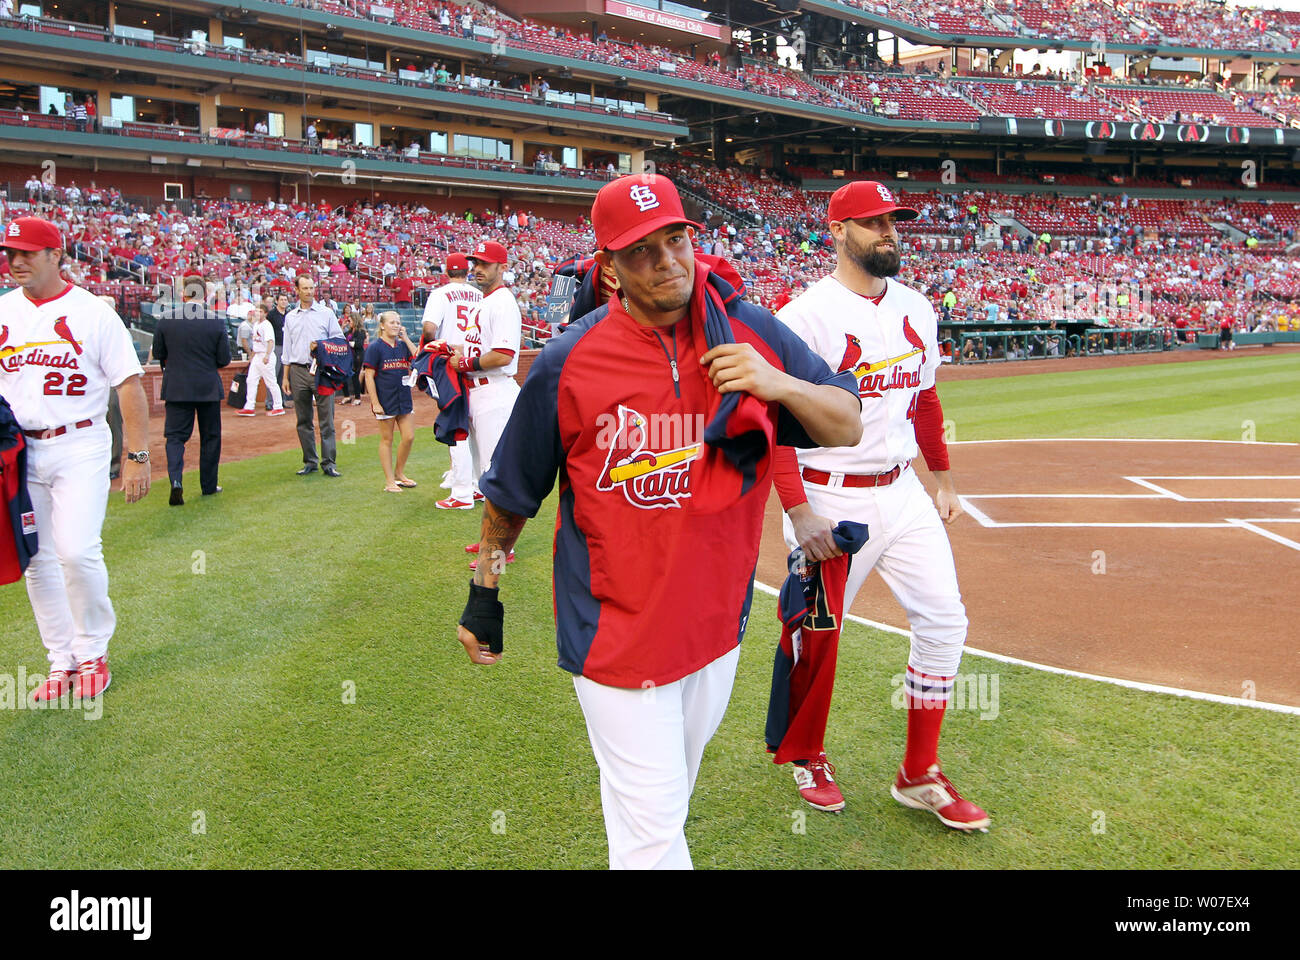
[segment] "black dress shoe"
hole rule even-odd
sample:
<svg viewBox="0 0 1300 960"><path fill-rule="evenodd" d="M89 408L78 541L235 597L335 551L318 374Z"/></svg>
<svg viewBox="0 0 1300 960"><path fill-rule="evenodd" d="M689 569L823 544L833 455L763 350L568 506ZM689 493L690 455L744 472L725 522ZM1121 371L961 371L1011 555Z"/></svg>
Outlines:
<svg viewBox="0 0 1300 960"><path fill-rule="evenodd" d="M313 465L307 465L298 471L296 475L303 476L316 472L317 467Z"/></svg>
<svg viewBox="0 0 1300 960"><path fill-rule="evenodd" d="M210 495L220 494L223 490L222 486L218 486L210 491L206 491L201 494L204 496L212 496Z"/></svg>
<svg viewBox="0 0 1300 960"><path fill-rule="evenodd" d="M331 466L323 467L323 471L326 476L333 477L341 477L341 474L336 467Z"/></svg>
<svg viewBox="0 0 1300 960"><path fill-rule="evenodd" d="M169 505L176 506L184 504L182 486L173 486L171 489L169 501Z"/></svg>

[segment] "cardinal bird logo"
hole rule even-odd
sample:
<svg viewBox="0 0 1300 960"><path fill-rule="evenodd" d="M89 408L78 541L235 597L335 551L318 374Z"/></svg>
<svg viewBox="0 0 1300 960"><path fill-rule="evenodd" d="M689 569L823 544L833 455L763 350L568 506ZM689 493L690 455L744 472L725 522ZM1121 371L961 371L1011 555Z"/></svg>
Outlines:
<svg viewBox="0 0 1300 960"><path fill-rule="evenodd" d="M852 334L845 333L846 349L836 372L843 372L855 368L860 360L862 351L860 340Z"/></svg>
<svg viewBox="0 0 1300 960"><path fill-rule="evenodd" d="M71 345L74 351L77 355L81 355L83 352L81 345L72 335L70 330L66 322L66 316L61 316L55 322L53 326L54 331L58 336Z"/></svg>
<svg viewBox="0 0 1300 960"><path fill-rule="evenodd" d="M597 491L608 492L619 486L628 502L641 509L673 508L681 506L679 501L690 496L689 483L689 465L700 454L701 444L695 444L657 453L644 450L649 441L648 422L644 414L620 404L611 434L603 430L601 436L608 444L609 450L604 469L596 484Z"/></svg>
<svg viewBox="0 0 1300 960"><path fill-rule="evenodd" d="M926 350L924 342L911 326L909 321L909 317L905 315L902 322L902 331L905 338L912 346L920 350L922 357L922 363L924 364L926 357Z"/></svg>
<svg viewBox="0 0 1300 960"><path fill-rule="evenodd" d="M905 372L900 368L891 375L880 372L920 354L924 365L926 350L924 342L911 326L908 317L904 316L902 322L902 333L913 349L900 355L873 362L859 362L849 368L859 382L859 397L882 397L882 391L902 387L914 387L919 385L920 371ZM846 360L850 352L855 358L861 353L856 340L847 334L850 341L849 349L846 353Z"/></svg>

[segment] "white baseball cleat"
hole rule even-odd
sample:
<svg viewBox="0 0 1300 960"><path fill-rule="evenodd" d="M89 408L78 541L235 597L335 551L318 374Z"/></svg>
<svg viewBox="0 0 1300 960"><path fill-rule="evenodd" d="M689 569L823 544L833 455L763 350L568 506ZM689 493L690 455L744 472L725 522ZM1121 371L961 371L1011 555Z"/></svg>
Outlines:
<svg viewBox="0 0 1300 960"><path fill-rule="evenodd" d="M440 484L441 488L450 490L452 485L452 471L449 469L444 473Z"/></svg>

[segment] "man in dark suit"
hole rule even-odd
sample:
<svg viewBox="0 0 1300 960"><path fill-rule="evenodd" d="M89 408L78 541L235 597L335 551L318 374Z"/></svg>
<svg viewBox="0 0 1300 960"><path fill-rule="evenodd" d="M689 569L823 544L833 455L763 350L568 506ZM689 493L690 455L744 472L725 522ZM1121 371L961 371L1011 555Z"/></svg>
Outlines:
<svg viewBox="0 0 1300 960"><path fill-rule="evenodd" d="M171 482L170 505L183 505L182 478L184 467L184 446L191 436L197 417L200 439L200 485L203 496L219 493L222 488L217 484L221 445L221 404L225 392L218 370L232 361L225 321L205 310L202 300L179 305L174 314L159 319L154 337L152 355L163 367L161 395L165 403L164 431L168 471Z"/></svg>

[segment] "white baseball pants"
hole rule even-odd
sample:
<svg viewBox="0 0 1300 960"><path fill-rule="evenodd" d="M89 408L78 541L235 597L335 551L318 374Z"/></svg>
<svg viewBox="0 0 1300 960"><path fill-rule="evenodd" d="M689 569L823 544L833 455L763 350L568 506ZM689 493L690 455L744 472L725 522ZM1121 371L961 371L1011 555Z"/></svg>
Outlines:
<svg viewBox="0 0 1300 960"><path fill-rule="evenodd" d="M108 595L108 576L103 556L101 535L109 490L111 434L103 420L91 426L46 440L28 438L28 488L36 519L39 549L26 570L27 588L34 615L52 669L75 670L78 663L104 656L116 624L115 613Z"/></svg>
<svg viewBox="0 0 1300 960"><path fill-rule="evenodd" d="M813 511L835 523L850 520L868 524L869 540L852 561L845 591L846 612L873 568L878 571L907 615L911 631L910 665L918 672L947 677L957 674L969 623L960 596L951 548L943 522L915 471L908 467L890 486L870 488L831 487L805 482L804 487ZM783 535L791 551L797 546L789 516L783 515Z"/></svg>
<svg viewBox="0 0 1300 960"><path fill-rule="evenodd" d="M255 410L259 382L265 382L273 409L283 409L283 400L280 385L276 380L274 362L266 364L259 353L249 361L246 378L246 402L243 410Z"/></svg>
<svg viewBox="0 0 1300 960"><path fill-rule="evenodd" d="M643 689L615 688L575 675L574 683L598 766L611 869L690 869L692 865L684 833L684 823L704 750L722 720L731 694L739 656L739 645L710 664L674 683Z"/></svg>
<svg viewBox="0 0 1300 960"><path fill-rule="evenodd" d="M511 376L493 380L487 384L470 388L469 394L470 446L472 453L473 487L477 488L482 474L490 467L493 454L508 421L520 388Z"/></svg>
<svg viewBox="0 0 1300 960"><path fill-rule="evenodd" d="M472 439L467 439L450 446L451 472L451 498L466 502L470 502L474 493L477 489L477 483L474 471L474 455L472 451Z"/></svg>

